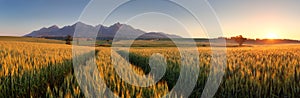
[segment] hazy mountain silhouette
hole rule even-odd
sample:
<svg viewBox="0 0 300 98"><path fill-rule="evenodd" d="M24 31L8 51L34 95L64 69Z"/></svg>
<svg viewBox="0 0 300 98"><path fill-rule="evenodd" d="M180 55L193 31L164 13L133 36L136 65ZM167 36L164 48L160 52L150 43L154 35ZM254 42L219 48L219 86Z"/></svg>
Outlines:
<svg viewBox="0 0 300 98"><path fill-rule="evenodd" d="M131 38L135 36L140 35L139 38L144 39L152 39L159 38L157 39L170 38L181 38L181 37L177 35L173 35L160 32L148 32L150 33L137 29L136 29L129 25L125 24L116 23L108 27L106 26L100 25L94 26L88 25L84 23L80 22L78 22L70 26L65 26L61 28L55 25L47 28L43 28L39 30L35 31L23 36L30 37L64 37L68 35L74 36L75 29L79 32L75 37L96 37L95 32L99 32L96 34L98 34L97 38L103 39L112 38L118 33L118 37L129 38Z"/></svg>

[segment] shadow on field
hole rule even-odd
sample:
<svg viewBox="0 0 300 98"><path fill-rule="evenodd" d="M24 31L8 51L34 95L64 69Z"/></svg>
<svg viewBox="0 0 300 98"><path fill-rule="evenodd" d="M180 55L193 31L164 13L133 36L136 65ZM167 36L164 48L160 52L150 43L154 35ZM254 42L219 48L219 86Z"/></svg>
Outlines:
<svg viewBox="0 0 300 98"><path fill-rule="evenodd" d="M129 62L133 65L142 69L146 75L151 71L151 69L149 65L149 57L140 56L140 55L132 53L129 53L125 51L117 51L118 54ZM161 82L166 81L169 89L169 91L175 86L180 74L180 65L178 64L167 60L167 66L166 71L163 77L157 82ZM128 55L128 58L125 56Z"/></svg>
<svg viewBox="0 0 300 98"><path fill-rule="evenodd" d="M162 81L166 81L169 89L170 92L174 87L178 81L180 75L181 63L180 59L179 62L175 62L173 61L167 60L167 66L166 71L164 75L160 80L160 82ZM197 82L190 96L184 96L186 97L193 98L197 98L201 97L203 91L208 78L208 75L210 71L210 65L205 64L200 62L201 64L201 66L199 66L199 75L197 79ZM150 57L141 56L141 55L124 51L117 51L121 56L133 65L138 67L141 68L147 75L151 70L151 69L149 65L149 61ZM128 56L128 57L125 56L129 55Z"/></svg>

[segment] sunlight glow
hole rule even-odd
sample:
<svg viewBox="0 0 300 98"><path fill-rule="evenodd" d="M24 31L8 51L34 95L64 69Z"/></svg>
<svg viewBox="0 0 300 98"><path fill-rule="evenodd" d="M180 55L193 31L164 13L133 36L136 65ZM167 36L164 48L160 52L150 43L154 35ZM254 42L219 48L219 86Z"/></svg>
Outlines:
<svg viewBox="0 0 300 98"><path fill-rule="evenodd" d="M270 39L274 39L278 38L278 35L277 34L273 32L269 32L266 36L266 38Z"/></svg>

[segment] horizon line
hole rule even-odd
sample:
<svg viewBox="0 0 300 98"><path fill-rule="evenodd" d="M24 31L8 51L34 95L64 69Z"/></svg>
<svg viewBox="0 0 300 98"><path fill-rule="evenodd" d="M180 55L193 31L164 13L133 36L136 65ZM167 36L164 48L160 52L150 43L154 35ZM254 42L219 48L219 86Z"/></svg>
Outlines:
<svg viewBox="0 0 300 98"><path fill-rule="evenodd" d="M300 39L293 39L279 38L274 39L266 38L249 38L245 37L243 37L248 39L246 40L259 40L257 39L262 40L291 40L300 41ZM219 38L231 39L231 37L215 37L211 38L205 37L197 37L191 38L184 37L180 38L173 38L176 39L221 39ZM27 36L16 36L10 35L12 36L4 35L0 35L0 37L25 37ZM44 37L26 37L28 38L42 38ZM60 36L58 37L62 37L64 36ZM231 36L234 37L236 36Z"/></svg>

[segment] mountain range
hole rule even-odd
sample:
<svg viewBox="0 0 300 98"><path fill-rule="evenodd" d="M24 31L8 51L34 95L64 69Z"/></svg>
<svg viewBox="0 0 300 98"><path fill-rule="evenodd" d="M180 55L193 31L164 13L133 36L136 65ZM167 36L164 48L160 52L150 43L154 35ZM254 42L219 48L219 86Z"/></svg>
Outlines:
<svg viewBox="0 0 300 98"><path fill-rule="evenodd" d="M32 32L23 36L28 37L45 37L49 38L54 37L65 37L69 35L73 36L74 37L88 37L92 38L95 36L95 32L97 32L97 39L113 39L118 32L118 38L121 39L127 39L134 38L138 35L139 35L138 38L141 39L156 39L175 38L182 38L181 36L168 34L161 32L146 32L139 29L136 29L129 25L125 24L116 23L110 26L96 25L97 26L88 25L84 23L80 22L78 22L70 26L65 26L61 28L57 27L59 26L54 25L50 27L46 28L45 27L38 30ZM74 35L75 30L75 28L78 33Z"/></svg>

